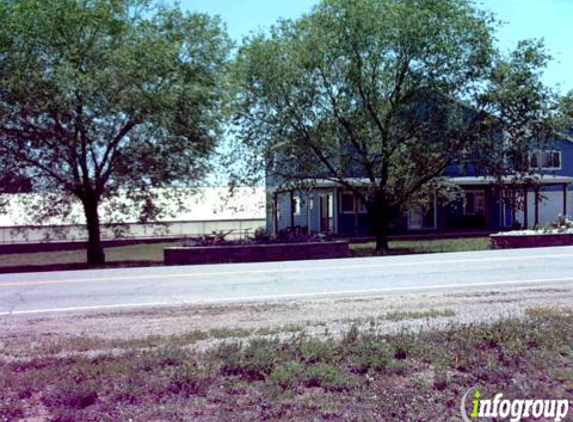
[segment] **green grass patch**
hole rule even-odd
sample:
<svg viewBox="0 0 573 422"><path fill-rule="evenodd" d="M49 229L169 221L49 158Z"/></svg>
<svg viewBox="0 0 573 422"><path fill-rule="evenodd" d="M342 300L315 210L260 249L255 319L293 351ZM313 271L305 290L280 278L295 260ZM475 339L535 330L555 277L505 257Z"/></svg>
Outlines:
<svg viewBox="0 0 573 422"><path fill-rule="evenodd" d="M449 252L485 250L490 248L489 238L474 238L470 239L454 239L419 241L408 241L390 242L391 253L396 255L403 254ZM0 256L0 267L33 266L39 266L65 264L80 264L86 262L86 252L82 250L68 251L46 252L19 254L8 254ZM168 243L144 244L109 248L105 249L107 263L124 263L128 266L130 261L145 261L158 264L163 263L163 250L168 247L179 246L181 242L166 242ZM363 244L354 244L350 246L352 256L371 256L375 254L375 243L365 243Z"/></svg>
<svg viewBox="0 0 573 422"><path fill-rule="evenodd" d="M388 313L382 317L382 319L394 322L402 321L406 320L427 319L434 319L442 317L455 317L456 313L452 310L447 309L441 310L432 310L434 309L426 311L397 311Z"/></svg>
<svg viewBox="0 0 573 422"><path fill-rule="evenodd" d="M86 253L83 249L82 250L66 251L48 252L13 254L0 255L0 267L29 266L38 266L60 264L86 263ZM163 250L168 247L179 246L181 242L172 242L170 243L143 244L119 247L107 248L105 250L107 262L111 263L116 262L143 261L163 263Z"/></svg>
<svg viewBox="0 0 573 422"><path fill-rule="evenodd" d="M222 329L214 329L209 331L210 336L216 339L239 338L249 337L253 334L253 330L244 329L240 328L224 328Z"/></svg>
<svg viewBox="0 0 573 422"><path fill-rule="evenodd" d="M392 241L389 243L391 255L415 254L434 253L460 252L467 251L478 251L490 249L490 240L487 236L480 238L441 239L435 240L405 241ZM359 257L371 256L375 255L375 243L364 243L362 244L354 244L350 245L351 252L352 256Z"/></svg>

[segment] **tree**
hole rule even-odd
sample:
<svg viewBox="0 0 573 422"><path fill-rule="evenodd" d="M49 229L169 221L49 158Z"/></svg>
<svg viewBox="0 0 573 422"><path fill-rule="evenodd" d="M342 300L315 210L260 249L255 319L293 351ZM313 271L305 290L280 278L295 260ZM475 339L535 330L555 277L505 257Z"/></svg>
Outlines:
<svg viewBox="0 0 573 422"><path fill-rule="evenodd" d="M482 123L480 150L474 154L475 159L488 175L496 177L499 190L507 194L505 202L512 205L514 212L523 206L524 197L514 195L516 189L538 189L540 169L531 166L530 159L531 153L542 150L559 135L559 119L557 113L557 103L555 93L543 84L542 78L543 72L551 58L542 42L537 40L525 40L518 42L516 49L505 55L498 54L483 93L478 98L479 107L487 113Z"/></svg>
<svg viewBox="0 0 573 422"><path fill-rule="evenodd" d="M158 214L157 189L186 186L200 179L209 168L208 157L215 148L220 124L219 108L224 98L224 75L231 45L220 21L207 15L184 13L176 8L157 6L146 0L0 0L0 152L6 165L0 167L5 174L13 168L31 184L32 190L59 199L58 205L76 199L81 201L89 235L87 257L89 264L103 263L105 259L100 238L100 205L118 198L130 198L142 220L155 218ZM47 213L64 212L49 204L42 210ZM165 189L176 196L177 189Z"/></svg>
<svg viewBox="0 0 573 422"><path fill-rule="evenodd" d="M570 131L573 127L573 91L571 91L565 95L560 99L559 104L559 113L561 125L564 129Z"/></svg>
<svg viewBox="0 0 573 422"><path fill-rule="evenodd" d="M237 121L238 139L265 162L279 159L274 176L288 183L310 177L328 179L354 192L366 205L380 252L388 251L389 216L392 208L401 208L420 197L422 191L439 188L437 182L447 167L466 156L477 139L475 134L483 115L471 108L490 71L495 54L492 40L495 21L491 16L478 10L465 0L325 0L298 21L283 21L271 29L270 34L252 36L241 48L236 62L239 83ZM363 179L358 185L355 178Z"/></svg>
<svg viewBox="0 0 573 422"><path fill-rule="evenodd" d="M526 40L518 43L517 48L506 56L499 56L496 60L485 90L479 99L482 109L487 111L488 118L483 121L484 126L489 126L489 131L493 136L487 146L489 147L481 157L483 166L487 167L488 174L502 176L516 176L529 174L536 169L530 169L529 154L533 148L542 148L556 132L556 95L542 83L542 73L551 58L546 51L542 41ZM483 131L482 136L489 132Z"/></svg>

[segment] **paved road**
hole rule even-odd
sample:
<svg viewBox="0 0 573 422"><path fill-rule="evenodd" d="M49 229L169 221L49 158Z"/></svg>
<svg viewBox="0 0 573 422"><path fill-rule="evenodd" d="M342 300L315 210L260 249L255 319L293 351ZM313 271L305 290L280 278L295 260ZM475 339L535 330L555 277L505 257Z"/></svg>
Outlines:
<svg viewBox="0 0 573 422"><path fill-rule="evenodd" d="M408 291L501 285L529 285L559 283L573 283L573 247L494 251L390 257L251 264L237 264L183 267L166 267L6 275L0 275L0 316L50 313L85 310L121 309L184 304L195 304L314 298L315 297L380 295L386 292Z"/></svg>

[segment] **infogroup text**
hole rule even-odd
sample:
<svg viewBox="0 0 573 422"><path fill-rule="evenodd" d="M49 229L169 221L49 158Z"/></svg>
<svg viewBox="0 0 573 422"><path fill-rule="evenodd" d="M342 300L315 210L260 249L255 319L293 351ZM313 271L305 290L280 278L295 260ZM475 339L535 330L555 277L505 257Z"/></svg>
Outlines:
<svg viewBox="0 0 573 422"><path fill-rule="evenodd" d="M514 399L504 399L504 395L500 393L495 395L492 399L484 399L480 389L471 389L464 395L461 408L464 421L469 422L475 421L481 418L490 418L507 419L511 422L519 422L525 419L530 420L540 419L561 422L568 416L570 403L568 399L558 400L530 399L526 400ZM469 414L467 410L466 403L472 391L474 392Z"/></svg>

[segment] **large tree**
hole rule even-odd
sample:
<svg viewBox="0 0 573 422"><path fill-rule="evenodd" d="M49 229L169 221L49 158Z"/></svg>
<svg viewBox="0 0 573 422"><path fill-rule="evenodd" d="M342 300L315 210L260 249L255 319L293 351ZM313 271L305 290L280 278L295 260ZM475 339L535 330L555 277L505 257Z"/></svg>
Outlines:
<svg viewBox="0 0 573 422"><path fill-rule="evenodd" d="M516 49L505 55L499 54L496 58L495 62L483 91L478 97L478 106L487 113L482 122L482 130L480 134L484 139L480 145L482 149L480 154L476 154L476 158L488 174L502 178L512 178L518 183L522 183L524 178L528 178L540 170L530 166L530 153L534 150L542 149L557 135L558 125L556 94L542 82L543 72L551 58L542 42L537 40L526 40L518 42Z"/></svg>
<svg viewBox="0 0 573 422"><path fill-rule="evenodd" d="M58 212L57 206L74 198L82 204L89 236L87 256L89 263L102 263L105 259L100 238L100 207L103 202L113 203L114 198L129 199L143 219L157 216L157 188L176 195L179 190L168 188L187 186L201 178L209 168L208 159L216 144L220 124L219 109L224 99L224 74L230 49L230 42L220 21L207 15L185 13L176 8L155 5L148 0L0 0L0 138L1 172L8 173L16 168L18 177L26 179L30 190L59 200L42 208L47 213Z"/></svg>
<svg viewBox="0 0 573 422"><path fill-rule="evenodd" d="M392 210L420 204L432 192L451 198L451 187L442 178L450 165L471 161L482 174L519 173L508 165L528 166L528 160L517 162L540 134L546 134L551 94L540 82L539 74L549 58L541 45L535 42L522 42L512 54L501 54L494 46L493 40L497 22L491 14L478 10L470 0L324 0L307 15L295 21L282 21L266 34L255 35L246 41L238 55L237 134L241 146L253 153L274 184L294 188L319 179L327 179L353 192L366 206L377 241L377 251L386 252Z"/></svg>
<svg viewBox="0 0 573 422"><path fill-rule="evenodd" d="M237 60L239 84L237 120L238 138L267 162L274 158L281 161L274 169L277 178L285 181L311 177L328 179L353 192L365 203L377 240L378 251L385 252L388 248L387 239L391 209L403 207L420 197L422 191L438 188L436 183L447 167L467 155L482 116L469 106L491 70L494 54L493 39L494 19L463 0L324 0L307 15L296 21L284 21L271 29L270 34L251 36L240 50Z"/></svg>
<svg viewBox="0 0 573 422"><path fill-rule="evenodd" d="M475 163L489 175L495 178L494 186L504 198L504 202L512 207L514 215L517 210L524 208L528 190L536 192L536 200L541 200L540 187L542 169L532 165L532 155L544 150L556 139L562 138L561 119L558 112L557 94L543 83L543 73L551 58L542 41L536 40L524 40L519 42L514 50L506 54L497 54L491 72L482 92L477 97L477 105L485 114L478 132L481 138L478 144L479 148L473 155ZM523 221L523 226L527 226L527 222Z"/></svg>

